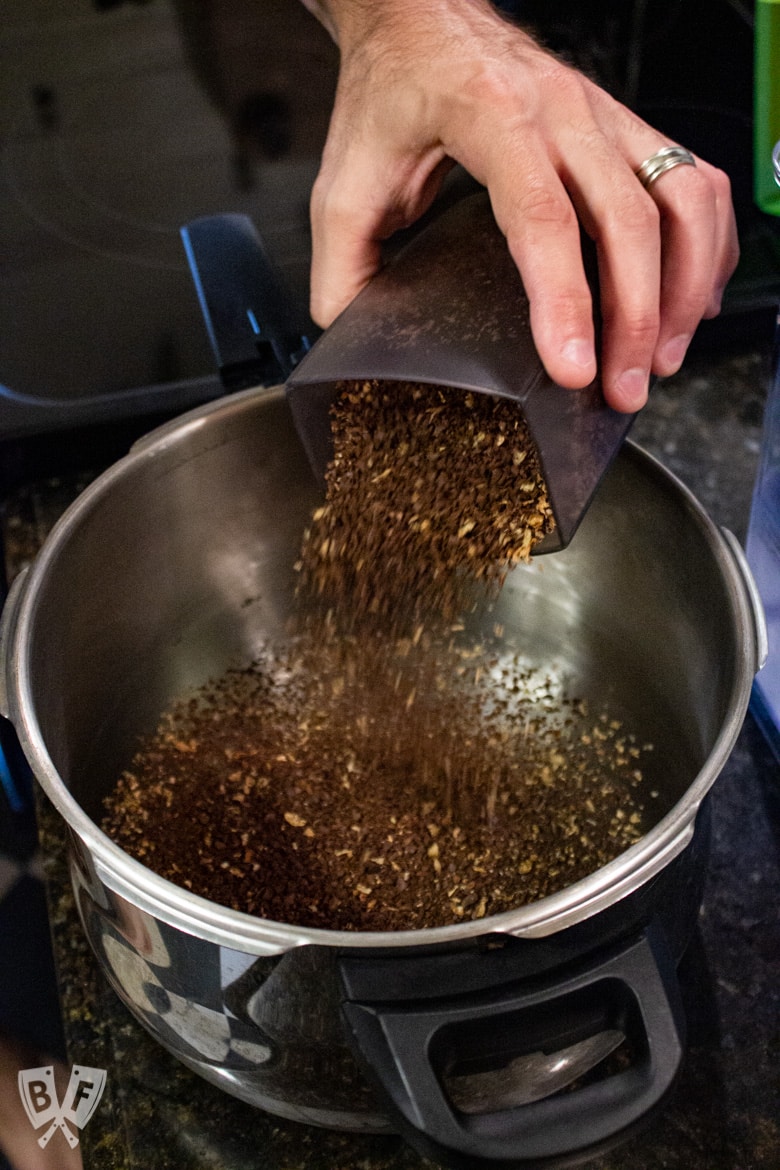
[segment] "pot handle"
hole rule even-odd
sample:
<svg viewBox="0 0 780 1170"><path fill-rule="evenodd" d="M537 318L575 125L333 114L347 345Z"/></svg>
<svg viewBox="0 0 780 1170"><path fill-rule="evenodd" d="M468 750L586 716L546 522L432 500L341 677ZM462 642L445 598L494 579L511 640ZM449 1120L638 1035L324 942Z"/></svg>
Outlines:
<svg viewBox="0 0 780 1170"><path fill-rule="evenodd" d="M227 389L234 390L284 382L320 332L305 312L296 305L262 238L250 218L239 214L218 214L195 219L181 228L180 233L221 380Z"/></svg>
<svg viewBox="0 0 780 1170"><path fill-rule="evenodd" d="M720 531L726 543L746 592L753 619L756 670L760 671L765 666L769 652L769 644L766 617L761 596L746 556L738 540L729 529L721 526Z"/></svg>
<svg viewBox="0 0 780 1170"><path fill-rule="evenodd" d="M580 1152L609 1141L636 1124L660 1103L674 1083L684 1053L684 1019L675 967L660 933L651 927L628 944L551 986L506 985L495 994L407 1002L343 1002L342 1010L353 1047L406 1140L422 1154L449 1166L486 1170L529 1167L543 1160ZM629 1067L554 1096L493 1112L465 1113L454 1106L445 1086L446 1077L477 1072L504 1067L517 1056L540 1050L554 1053L612 1027L622 1030L629 1043ZM360 967L372 959L341 958L345 987L360 987Z"/></svg>

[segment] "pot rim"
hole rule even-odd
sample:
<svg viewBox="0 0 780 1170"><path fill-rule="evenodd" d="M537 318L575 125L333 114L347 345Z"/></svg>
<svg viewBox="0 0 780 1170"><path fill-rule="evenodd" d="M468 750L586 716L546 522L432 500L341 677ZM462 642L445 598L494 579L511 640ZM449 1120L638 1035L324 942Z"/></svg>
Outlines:
<svg viewBox="0 0 780 1170"><path fill-rule="evenodd" d="M0 658L0 672L5 670L5 707L39 784L72 831L84 842L96 877L111 891L157 918L194 935L225 946L258 955L277 954L304 944L344 948L391 948L451 944L495 933L527 938L544 937L584 920L645 884L683 850L692 837L697 810L733 748L747 710L753 677L760 664L760 629L748 581L728 537L713 522L691 491L653 456L629 439L624 445L630 457L645 463L648 470L682 495L723 569L737 632L746 648L736 663L727 713L707 760L684 794L644 837L594 873L538 901L481 919L431 928L390 932L325 930L276 922L224 907L162 878L133 858L102 831L70 793L50 757L34 712L28 655L39 588L63 546L89 510L141 461L151 460L214 414L240 410L260 396L284 394L284 387L254 388L202 406L152 432L89 485L56 523L29 570L10 595L3 617L5 651Z"/></svg>

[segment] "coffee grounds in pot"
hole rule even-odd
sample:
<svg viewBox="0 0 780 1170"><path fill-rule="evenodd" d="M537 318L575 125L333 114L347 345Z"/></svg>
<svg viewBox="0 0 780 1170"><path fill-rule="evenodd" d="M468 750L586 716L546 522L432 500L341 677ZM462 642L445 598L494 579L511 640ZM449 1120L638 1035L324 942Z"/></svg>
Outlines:
<svg viewBox="0 0 780 1170"><path fill-rule="evenodd" d="M468 635L460 615L480 611L480 621L507 573L554 526L538 459L517 405L490 397L415 384L344 383L333 413L334 449L325 503L316 511L302 545L296 613L285 645L271 646L251 669L229 673L168 713L156 734L145 742L108 802L104 828L121 846L156 872L213 901L278 921L347 931L416 929L483 917L541 898L602 866L641 836L639 745L604 713L592 719L585 708L529 674L507 649L500 629L485 645Z"/></svg>
<svg viewBox="0 0 780 1170"><path fill-rule="evenodd" d="M317 656L319 671L302 670L296 651L270 655L250 670L233 672L174 709L143 748L109 800L104 828L125 850L159 874L215 902L273 920L326 929L361 930L417 929L484 917L534 901L591 873L641 836L640 760L645 750L604 714L592 719L585 704L560 699L555 688L529 675L517 660L493 662L490 688L475 676L474 657L456 685L428 694L414 710L404 739L388 721L387 678L375 672L376 662L356 641L354 659L340 648ZM454 814L447 790L476 791L489 788L469 816L467 802Z"/></svg>

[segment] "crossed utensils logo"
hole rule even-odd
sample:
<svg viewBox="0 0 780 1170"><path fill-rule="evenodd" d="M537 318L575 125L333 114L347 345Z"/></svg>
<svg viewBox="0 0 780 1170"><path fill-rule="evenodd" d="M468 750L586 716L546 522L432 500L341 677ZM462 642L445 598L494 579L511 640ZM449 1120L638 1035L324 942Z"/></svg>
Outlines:
<svg viewBox="0 0 780 1170"><path fill-rule="evenodd" d="M106 1071L74 1064L62 1103L59 1103L54 1081L54 1067L50 1066L21 1070L18 1075L18 1084L20 1096L29 1120L36 1130L47 1124L48 1128L37 1140L40 1147L44 1149L57 1130L61 1129L71 1148L75 1148L79 1143L79 1139L69 1126L84 1129L97 1108L106 1082Z"/></svg>

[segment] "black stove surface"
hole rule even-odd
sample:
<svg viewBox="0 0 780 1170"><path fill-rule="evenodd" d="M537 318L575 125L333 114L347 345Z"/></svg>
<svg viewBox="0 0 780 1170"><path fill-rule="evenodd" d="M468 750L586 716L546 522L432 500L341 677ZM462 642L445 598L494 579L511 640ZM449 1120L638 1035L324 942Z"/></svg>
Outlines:
<svg viewBox="0 0 780 1170"><path fill-rule="evenodd" d="M308 198L326 131L337 67L337 51L319 25L296 0L105 4L68 0L46 5L6 0L0 27L0 333L2 340L0 381L13 392L44 398L77 398L210 376L215 370L179 234L179 226L199 216L228 210L252 216L296 295L306 302L309 258Z"/></svg>

